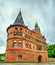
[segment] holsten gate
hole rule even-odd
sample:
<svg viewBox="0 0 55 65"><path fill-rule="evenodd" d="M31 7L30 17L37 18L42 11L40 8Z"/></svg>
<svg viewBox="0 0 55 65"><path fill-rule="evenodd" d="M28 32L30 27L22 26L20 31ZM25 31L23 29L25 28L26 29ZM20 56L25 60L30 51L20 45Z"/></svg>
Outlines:
<svg viewBox="0 0 55 65"><path fill-rule="evenodd" d="M47 62L48 60L48 54L46 48L46 38L45 40L44 36L41 35L40 29L37 23L35 24L35 28L32 30L31 30L26 26L25 26L21 12L20 10L19 13L16 19L13 24L14 25L10 25L7 29L7 42L6 51L5 62L14 62L12 61L21 62Z"/></svg>

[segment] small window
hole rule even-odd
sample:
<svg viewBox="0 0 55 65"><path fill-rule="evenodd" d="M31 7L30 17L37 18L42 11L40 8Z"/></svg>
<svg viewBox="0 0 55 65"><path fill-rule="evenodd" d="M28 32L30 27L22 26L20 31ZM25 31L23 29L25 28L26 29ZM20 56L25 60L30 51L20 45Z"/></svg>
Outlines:
<svg viewBox="0 0 55 65"><path fill-rule="evenodd" d="M13 47L16 48L16 42L13 42Z"/></svg>
<svg viewBox="0 0 55 65"><path fill-rule="evenodd" d="M22 42L19 42L18 45L19 48L22 48L23 46Z"/></svg>
<svg viewBox="0 0 55 65"><path fill-rule="evenodd" d="M27 32L27 30L24 31Z"/></svg>
<svg viewBox="0 0 55 65"><path fill-rule="evenodd" d="M22 28L19 29L22 30Z"/></svg>
<svg viewBox="0 0 55 65"><path fill-rule="evenodd" d="M35 48L33 45L33 50Z"/></svg>
<svg viewBox="0 0 55 65"><path fill-rule="evenodd" d="M22 60L22 55L20 55L18 56L19 60Z"/></svg>
<svg viewBox="0 0 55 65"><path fill-rule="evenodd" d="M20 34L18 32L14 32L14 35L17 36Z"/></svg>
<svg viewBox="0 0 55 65"><path fill-rule="evenodd" d="M31 44L29 44L29 49L31 49Z"/></svg>
<svg viewBox="0 0 55 65"><path fill-rule="evenodd" d="M28 33L29 35L29 30Z"/></svg>
<svg viewBox="0 0 55 65"><path fill-rule="evenodd" d="M19 35L22 36L22 32L19 32Z"/></svg>
<svg viewBox="0 0 55 65"><path fill-rule="evenodd" d="M28 44L25 44L25 47L28 48Z"/></svg>
<svg viewBox="0 0 55 65"><path fill-rule="evenodd" d="M32 35L32 33L29 34Z"/></svg>
<svg viewBox="0 0 55 65"><path fill-rule="evenodd" d="M15 32L14 31L14 36L18 36L18 35L22 36L22 32L17 32L19 31Z"/></svg>
<svg viewBox="0 0 55 65"><path fill-rule="evenodd" d="M15 30L18 30L17 26L16 28L15 26Z"/></svg>

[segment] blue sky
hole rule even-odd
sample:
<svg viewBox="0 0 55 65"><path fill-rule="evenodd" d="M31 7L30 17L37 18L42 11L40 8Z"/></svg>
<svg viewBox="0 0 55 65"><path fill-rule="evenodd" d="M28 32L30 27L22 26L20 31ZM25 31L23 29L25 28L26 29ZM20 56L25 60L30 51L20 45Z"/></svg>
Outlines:
<svg viewBox="0 0 55 65"><path fill-rule="evenodd" d="M50 44L51 44L55 43L55 0L0 0L0 53L4 53L6 48L6 43L7 45L6 41L7 37L7 33L6 30L7 28L11 23L12 25L15 20L19 12L20 8L21 8L23 18L26 25L31 29L33 29L36 22L38 22L39 26L41 30L42 35L44 35L47 40L45 41Z"/></svg>

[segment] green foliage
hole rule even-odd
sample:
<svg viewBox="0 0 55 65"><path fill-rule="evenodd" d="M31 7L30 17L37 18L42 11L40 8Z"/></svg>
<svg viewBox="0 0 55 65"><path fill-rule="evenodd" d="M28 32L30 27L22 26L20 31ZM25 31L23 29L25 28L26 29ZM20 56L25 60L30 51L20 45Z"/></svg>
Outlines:
<svg viewBox="0 0 55 65"><path fill-rule="evenodd" d="M5 56L5 53L1 54L0 55L1 56Z"/></svg>
<svg viewBox="0 0 55 65"><path fill-rule="evenodd" d="M55 58L55 44L51 45L47 45L48 56L51 58Z"/></svg>
<svg viewBox="0 0 55 65"><path fill-rule="evenodd" d="M55 49L52 50L53 55L55 55Z"/></svg>
<svg viewBox="0 0 55 65"><path fill-rule="evenodd" d="M1 54L0 55L0 61L4 61L5 57L5 53Z"/></svg>

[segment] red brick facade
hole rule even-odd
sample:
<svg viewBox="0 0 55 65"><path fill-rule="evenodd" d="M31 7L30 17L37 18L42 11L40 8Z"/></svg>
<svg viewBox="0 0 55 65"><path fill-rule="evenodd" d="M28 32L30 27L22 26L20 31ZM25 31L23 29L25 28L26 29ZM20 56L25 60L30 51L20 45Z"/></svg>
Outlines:
<svg viewBox="0 0 55 65"><path fill-rule="evenodd" d="M39 33L40 32L37 26L37 31L36 31L36 28L35 29L36 32L33 31L29 29L26 26L24 26L24 23L22 23L22 25L12 25L7 28L7 33L9 34L7 35L7 47L6 47L6 57L5 57L5 60L6 62L14 62L15 61L15 62L47 62L48 61L48 54L46 49L46 42L45 42L46 39ZM17 21L15 23L17 23ZM20 21L21 22L21 21ZM19 24L19 23L18 23ZM37 33L36 33L37 32Z"/></svg>

